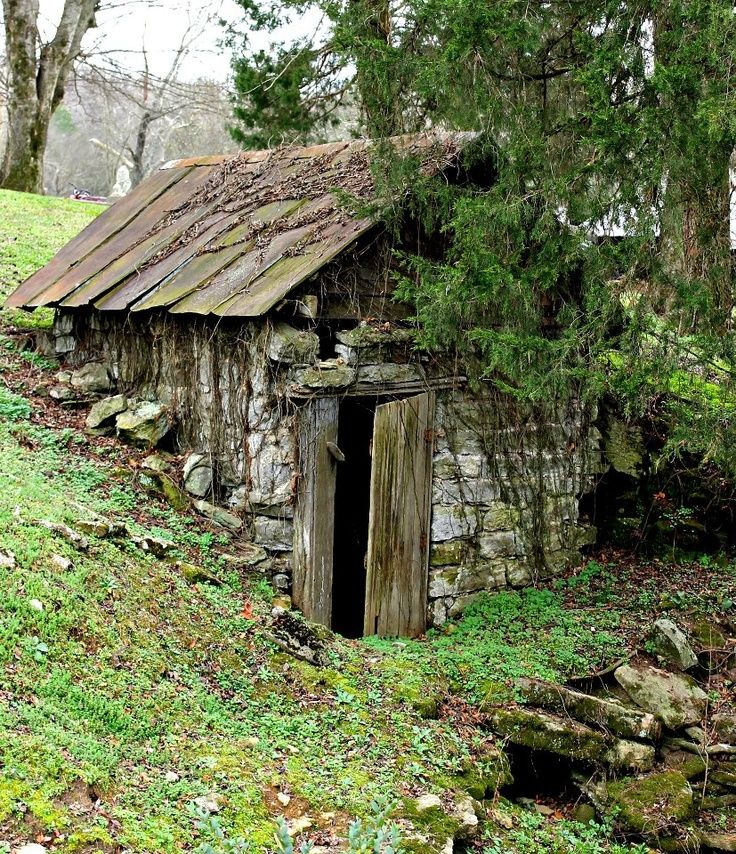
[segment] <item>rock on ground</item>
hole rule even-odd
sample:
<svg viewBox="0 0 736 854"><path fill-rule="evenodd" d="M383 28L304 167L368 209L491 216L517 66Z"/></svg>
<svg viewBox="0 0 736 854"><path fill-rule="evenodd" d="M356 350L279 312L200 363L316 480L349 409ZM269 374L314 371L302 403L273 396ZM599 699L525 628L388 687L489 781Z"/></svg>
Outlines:
<svg viewBox="0 0 736 854"><path fill-rule="evenodd" d="M736 852L736 833L701 832L700 837L701 842L710 849L717 852Z"/></svg>
<svg viewBox="0 0 736 854"><path fill-rule="evenodd" d="M183 471L184 488L191 494L199 498L203 498L211 491L213 483L213 470L209 456L198 453L192 453L187 458L184 464Z"/></svg>
<svg viewBox="0 0 736 854"><path fill-rule="evenodd" d="M111 387L111 380L106 366L100 363L90 362L80 368L72 373L70 379L70 383L72 387L83 393L100 393L108 391Z"/></svg>
<svg viewBox="0 0 736 854"><path fill-rule="evenodd" d="M242 519L223 509L204 500L198 500L193 503L197 510L212 521L221 526L233 531L238 531L242 526Z"/></svg>
<svg viewBox="0 0 736 854"><path fill-rule="evenodd" d="M707 696L694 680L682 674L673 674L657 668L641 665L637 666L623 665L615 670L614 677L631 699L640 707L659 718L667 728L675 730L687 725L699 723L706 712Z"/></svg>
<svg viewBox="0 0 736 854"><path fill-rule="evenodd" d="M167 409L162 403L153 401L144 401L118 415L116 419L116 428L120 438L133 444L145 447L153 447L161 441L171 428Z"/></svg>
<svg viewBox="0 0 736 854"><path fill-rule="evenodd" d="M595 725L624 738L650 739L656 742L661 734L661 725L653 715L634 708L630 708L612 700L604 699L570 689L563 686L535 679L522 678L517 684L522 696L529 703L556 712L566 714L586 724Z"/></svg>
<svg viewBox="0 0 736 854"><path fill-rule="evenodd" d="M652 641L658 655L680 670L687 670L697 665L698 661L697 656L688 642L687 637L673 621L667 618L661 618L654 623L652 634Z"/></svg>
<svg viewBox="0 0 736 854"><path fill-rule="evenodd" d="M121 394L99 400L92 406L86 420L86 425L88 429L96 429L111 424L112 420L126 409L128 405L128 401L126 396Z"/></svg>
<svg viewBox="0 0 736 854"><path fill-rule="evenodd" d="M608 785L608 797L611 805L618 808L617 820L632 830L657 838L664 830L670 832L673 824L682 822L689 818L693 810L693 792L689 783L680 772L668 770L636 779L622 779Z"/></svg>
<svg viewBox="0 0 736 854"><path fill-rule="evenodd" d="M493 708L488 713L488 724L493 731L507 738L510 742L524 746L534 750L542 750L576 759L594 762L601 761L609 746L609 739L602 733L569 718L558 717L545 712L523 708Z"/></svg>

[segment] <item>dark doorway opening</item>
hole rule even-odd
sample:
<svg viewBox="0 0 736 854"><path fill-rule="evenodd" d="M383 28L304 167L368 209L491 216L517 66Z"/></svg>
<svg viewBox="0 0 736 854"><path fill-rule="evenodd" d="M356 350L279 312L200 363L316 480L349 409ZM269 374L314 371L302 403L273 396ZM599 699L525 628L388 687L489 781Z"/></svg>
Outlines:
<svg viewBox="0 0 736 854"><path fill-rule="evenodd" d="M366 563L370 508L371 448L376 402L375 398L357 398L345 397L340 405L338 424L338 445L345 457L344 461L337 461L333 566L332 610L332 629L344 636L354 638L363 636L366 584Z"/></svg>

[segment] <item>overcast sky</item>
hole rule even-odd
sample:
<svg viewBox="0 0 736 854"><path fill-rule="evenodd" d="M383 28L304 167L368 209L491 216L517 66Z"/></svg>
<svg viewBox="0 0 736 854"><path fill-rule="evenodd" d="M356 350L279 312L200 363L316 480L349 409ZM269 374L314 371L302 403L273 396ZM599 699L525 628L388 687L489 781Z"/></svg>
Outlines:
<svg viewBox="0 0 736 854"><path fill-rule="evenodd" d="M97 14L98 28L89 32L84 43L85 48L92 53L99 51L130 69L141 68L141 50L144 42L153 72L159 76L166 73L187 29L191 25L198 34L192 50L183 64L180 76L186 78L206 77L224 81L230 72L230 58L227 49L217 44L222 40L223 31L217 22L218 16L235 23L242 18L242 11L234 0L153 0L149 2L142 0L110 0L102 5L111 6ZM40 0L42 35L48 38L53 32L63 7L63 0ZM289 28L289 35L299 35L299 24ZM265 45L263 37L258 47Z"/></svg>

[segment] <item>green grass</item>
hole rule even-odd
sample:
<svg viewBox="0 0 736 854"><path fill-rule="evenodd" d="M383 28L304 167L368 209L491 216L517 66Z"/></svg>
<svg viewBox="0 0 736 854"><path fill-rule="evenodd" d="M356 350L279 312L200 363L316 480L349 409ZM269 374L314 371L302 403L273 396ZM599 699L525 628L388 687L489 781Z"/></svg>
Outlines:
<svg viewBox="0 0 736 854"><path fill-rule="evenodd" d="M0 306L17 285L46 263L59 248L76 234L104 209L100 206L78 201L0 190ZM49 325L53 313L43 309L32 313L3 309L0 313L0 323L28 328Z"/></svg>
<svg viewBox="0 0 736 854"><path fill-rule="evenodd" d="M485 732L456 724L451 714L437 716L438 702L449 691L470 705L511 697L517 676L532 674L554 679L589 670L624 652L615 610L566 607L561 591L511 591L480 597L461 620L418 641L333 640L328 667L316 668L281 653L266 636L272 591L262 579L242 579L230 570L222 587L187 585L173 563L144 554L130 542L91 538L89 551L79 552L40 521L73 525L91 513L109 514L137 531L156 531L177 543L179 555L219 570L218 550L230 548L225 537L203 530L196 518L177 514L138 487L129 458L133 451L84 437L69 426L43 427L25 388L29 368L40 383L54 365L19 353L7 335L0 346L0 552L15 555L15 566L0 566L0 849L39 838L60 854L111 849L160 854L190 849L197 843L191 804L197 796L215 792L222 798L221 824L231 838L244 837L258 853L273 847L274 820L284 810L275 797L278 790L291 796L293 814L308 813L317 829L331 827L330 812L342 828L350 817L368 815L372 796L387 795L401 803L419 790L440 791L493 777L497 760ZM1 193L0 291L5 292L42 262L97 211L78 203ZM607 829L551 828L520 815L505 841L507 851L573 850L582 854L629 851L611 842ZM18 321L14 312L0 315L0 332ZM489 854L502 844L492 830L485 834ZM242 616L246 599L253 604L254 619ZM71 569L59 569L58 555L72 561ZM575 839L575 847L564 849L563 839ZM538 847L524 847L529 836Z"/></svg>

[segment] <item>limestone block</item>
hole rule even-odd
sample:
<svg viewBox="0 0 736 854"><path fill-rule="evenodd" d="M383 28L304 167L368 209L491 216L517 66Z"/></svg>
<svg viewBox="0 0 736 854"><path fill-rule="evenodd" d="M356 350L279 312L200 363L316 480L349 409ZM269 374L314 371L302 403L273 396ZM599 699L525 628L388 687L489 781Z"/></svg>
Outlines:
<svg viewBox="0 0 736 854"><path fill-rule="evenodd" d="M420 365L413 363L402 364L392 363L365 365L357 367L357 381L361 383L381 385L420 381L424 379L424 372Z"/></svg>
<svg viewBox="0 0 736 854"><path fill-rule="evenodd" d="M526 563L521 561L511 561L507 564L506 575L507 582L510 586L517 587L521 587L526 586L532 583L532 575L530 570Z"/></svg>
<svg viewBox="0 0 736 854"><path fill-rule="evenodd" d="M608 422L606 433L603 443L606 456L614 470L635 478L639 475L646 453L641 429L632 425L628 425L622 421L611 417Z"/></svg>
<svg viewBox="0 0 736 854"><path fill-rule="evenodd" d="M608 749L609 740L606 735L566 716L557 716L534 709L520 708L491 708L487 714L488 724L491 730L508 739L511 743L520 745L536 750L543 750L575 759L593 762L601 760Z"/></svg>
<svg viewBox="0 0 736 854"><path fill-rule="evenodd" d="M74 315L70 312L65 312L57 310L55 314L53 327L54 332L57 336L64 335L71 335L74 324Z"/></svg>
<svg viewBox="0 0 736 854"><path fill-rule="evenodd" d="M363 349L359 349L339 343L335 345L335 351L336 355L344 360L346 364L354 366L376 364L387 361L391 358L390 350L383 348L377 346Z"/></svg>
<svg viewBox="0 0 736 854"><path fill-rule="evenodd" d="M520 512L519 508L504 502L498 501L490 504L489 509L484 513L482 526L484 531L489 532L493 532L517 528L520 524Z"/></svg>
<svg viewBox="0 0 736 854"><path fill-rule="evenodd" d="M452 596L482 590L490 590L505 586L506 582L506 563L482 563L474 565L466 565L459 567L445 567L441 569L431 569L429 575L429 598Z"/></svg>
<svg viewBox="0 0 736 854"><path fill-rule="evenodd" d="M256 503L284 503L290 501L292 490L292 465L293 453L291 437L285 433L254 433L248 436L248 447L251 460L250 469L251 492Z"/></svg>
<svg viewBox="0 0 736 854"><path fill-rule="evenodd" d="M62 355L74 351L76 347L76 340L73 336L67 335L55 337L54 351L58 355Z"/></svg>
<svg viewBox="0 0 736 854"><path fill-rule="evenodd" d="M501 497L500 483L487 478L473 478L463 479L461 475L453 479L434 477L432 485L432 503L452 505L458 503L481 505L489 505Z"/></svg>
<svg viewBox="0 0 736 854"><path fill-rule="evenodd" d="M613 806L618 808L617 821L635 831L652 833L653 829L684 821L691 815L693 807L693 791L687 780L677 771L667 770L637 779L628 778L608 784L608 795Z"/></svg>
<svg viewBox="0 0 736 854"><path fill-rule="evenodd" d="M229 512L224 509L204 500L198 500L194 502L195 508L201 513L209 518L214 522L219 525L233 531L237 531L241 529L243 523L241 518Z"/></svg>
<svg viewBox="0 0 736 854"><path fill-rule="evenodd" d="M660 669L642 665L637 666L623 665L614 672L615 679L633 701L642 708L658 717L669 729L677 729L688 724L700 723L706 710L707 696L694 680L682 674L669 673Z"/></svg>
<svg viewBox="0 0 736 854"><path fill-rule="evenodd" d="M203 499L212 489L214 474L210 456L199 453L192 453L187 458L184 464L183 473L184 487L191 494Z"/></svg>
<svg viewBox="0 0 736 854"><path fill-rule="evenodd" d="M430 601L428 615L430 625L437 627L444 625L448 618L448 609L453 600L445 598L441 598Z"/></svg>
<svg viewBox="0 0 736 854"><path fill-rule="evenodd" d="M436 453L433 462L433 476L438 479L449 480L474 480L490 476L490 467L486 457L482 452L454 454L448 448Z"/></svg>
<svg viewBox="0 0 736 854"><path fill-rule="evenodd" d="M432 544L430 550L430 564L433 566L457 566L463 563L469 550L469 543L465 540L459 539Z"/></svg>
<svg viewBox="0 0 736 854"><path fill-rule="evenodd" d="M298 369L291 374L293 381L306 388L318 390L322 389L327 390L344 388L354 383L356 379L356 369L342 363L342 360L327 360L316 364L312 367Z"/></svg>
<svg viewBox="0 0 736 854"><path fill-rule="evenodd" d="M242 511L248 509L248 489L245 484L241 484L233 490L228 499L227 503L230 508L236 511Z"/></svg>
<svg viewBox="0 0 736 854"><path fill-rule="evenodd" d="M87 428L92 429L98 428L112 421L113 418L125 410L129 404L126 395L115 395L115 396L102 399L93 404L87 417L86 422Z"/></svg>
<svg viewBox="0 0 736 854"><path fill-rule="evenodd" d="M634 707L624 705L617 701L585 693L554 683L538 679L524 677L517 681L517 689L527 703L557 713L567 714L583 723L594 725L625 739L649 739L657 741L661 735L661 726L658 720L651 714Z"/></svg>
<svg viewBox="0 0 736 854"><path fill-rule="evenodd" d="M655 763L655 749L653 745L643 744L639 742L625 739L617 739L603 758L604 762L616 770L635 771L639 773L652 770Z"/></svg>
<svg viewBox="0 0 736 854"><path fill-rule="evenodd" d="M518 551L517 543L515 535L513 531L494 531L496 532L482 533L478 538L479 554L481 558L491 560L503 557L510 557L515 555Z"/></svg>
<svg viewBox="0 0 736 854"><path fill-rule="evenodd" d="M415 338L414 330L401 327L396 327L388 329L381 329L365 325L361 325L352 329L346 330L338 330L335 334L336 340L340 343L356 349L368 349L378 346L389 346L401 344L406 345L412 344Z"/></svg>
<svg viewBox="0 0 736 854"><path fill-rule="evenodd" d="M472 507L459 504L453 506L433 505L432 511L431 534L431 540L436 543L458 538L472 536L478 531L480 521L478 512Z"/></svg>
<svg viewBox="0 0 736 854"><path fill-rule="evenodd" d="M293 524L291 520L256 515L253 520L254 526L254 541L270 551L291 551L293 547Z"/></svg>
<svg viewBox="0 0 736 854"><path fill-rule="evenodd" d="M72 387L83 393L98 393L108 391L111 387L111 382L107 366L97 362L90 362L73 372L70 380Z"/></svg>
<svg viewBox="0 0 736 854"><path fill-rule="evenodd" d="M313 332L305 330L299 330L285 323L276 323L272 330L269 343L268 354L271 360L285 364L309 365L316 361L318 357L320 344L318 336Z"/></svg>
<svg viewBox="0 0 736 854"><path fill-rule="evenodd" d="M116 426L119 437L134 444L150 447L155 446L168 432L171 426L167 409L162 403L155 401L144 401L119 414L116 419Z"/></svg>
<svg viewBox="0 0 736 854"><path fill-rule="evenodd" d="M657 652L660 656L680 670L688 670L698 664L698 658L687 640L686 636L674 622L667 618L661 618L655 622L652 631L652 641Z"/></svg>

